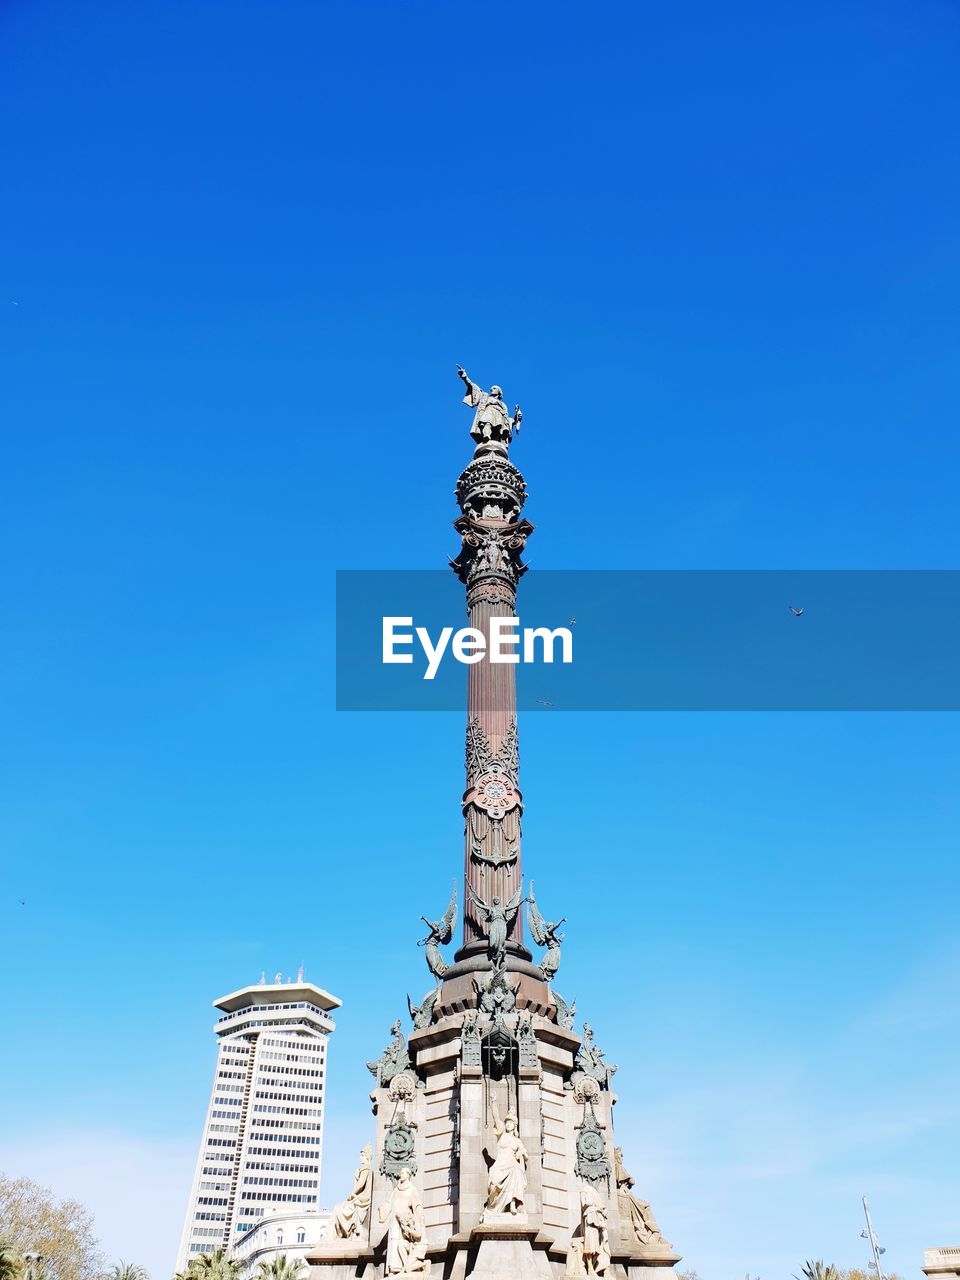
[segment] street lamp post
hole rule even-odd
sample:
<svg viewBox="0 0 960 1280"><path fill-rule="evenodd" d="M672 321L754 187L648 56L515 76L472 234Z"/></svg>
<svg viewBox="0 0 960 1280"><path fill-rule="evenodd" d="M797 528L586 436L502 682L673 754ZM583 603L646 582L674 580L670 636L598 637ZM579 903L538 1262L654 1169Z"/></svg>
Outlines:
<svg viewBox="0 0 960 1280"><path fill-rule="evenodd" d="M885 1251L879 1244L873 1228L867 1198L863 1197L862 1202L867 1225L865 1230L861 1232L861 1236L869 1241L873 1256L873 1266L876 1272L877 1280L885 1280L880 1261L880 1255Z"/></svg>

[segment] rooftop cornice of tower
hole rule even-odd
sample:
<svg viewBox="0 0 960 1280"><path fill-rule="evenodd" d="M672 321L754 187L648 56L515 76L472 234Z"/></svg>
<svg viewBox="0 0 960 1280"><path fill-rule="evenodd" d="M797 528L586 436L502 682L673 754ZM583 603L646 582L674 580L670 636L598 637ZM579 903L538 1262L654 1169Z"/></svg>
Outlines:
<svg viewBox="0 0 960 1280"><path fill-rule="evenodd" d="M213 1006L228 1014L260 1005L308 1003L325 1012L342 1007L342 1001L325 990L311 983L297 982L280 984L255 984L242 988L214 1001Z"/></svg>

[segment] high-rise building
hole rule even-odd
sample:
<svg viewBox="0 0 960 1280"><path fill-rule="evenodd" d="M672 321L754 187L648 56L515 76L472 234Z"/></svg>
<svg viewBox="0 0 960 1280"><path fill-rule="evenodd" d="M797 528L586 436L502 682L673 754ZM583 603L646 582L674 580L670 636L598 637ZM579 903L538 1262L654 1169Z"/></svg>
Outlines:
<svg viewBox="0 0 960 1280"><path fill-rule="evenodd" d="M330 1013L342 1002L315 985L300 981L248 986L213 1002L221 1014L214 1027L218 1042L217 1063L195 1175L178 1254L177 1271L182 1271L193 1258L221 1247L230 1247L264 1216L283 1210L317 1210L319 1201L328 1038L335 1028Z"/></svg>

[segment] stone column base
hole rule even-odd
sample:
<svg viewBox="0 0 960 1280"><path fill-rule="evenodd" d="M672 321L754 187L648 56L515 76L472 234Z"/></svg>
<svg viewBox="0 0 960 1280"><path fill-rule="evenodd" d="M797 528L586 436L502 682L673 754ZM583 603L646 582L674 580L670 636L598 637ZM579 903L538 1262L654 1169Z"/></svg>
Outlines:
<svg viewBox="0 0 960 1280"><path fill-rule="evenodd" d="M522 1224L481 1224L469 1232L452 1238L447 1245L447 1262L454 1254L452 1268L444 1273L452 1280L517 1280L554 1280L555 1272L548 1259L547 1253L553 1242L541 1235L536 1227Z"/></svg>
<svg viewBox="0 0 960 1280"><path fill-rule="evenodd" d="M480 1224L470 1231L452 1235L445 1244L428 1248L432 1277L448 1280L564 1280L584 1277L582 1266L568 1271L569 1257L566 1247L558 1245L535 1226L514 1221ZM308 1254L307 1261L313 1270L308 1280L423 1280L423 1273L392 1277L385 1274L383 1249L375 1250L355 1241L323 1241ZM614 1250L606 1280L677 1280L673 1265L680 1260L679 1256L661 1247L657 1249Z"/></svg>
<svg viewBox="0 0 960 1280"><path fill-rule="evenodd" d="M676 1280L675 1264L681 1261L681 1257L669 1249L661 1247L641 1248L625 1253L614 1248L611 1267L608 1275L627 1277L631 1280Z"/></svg>
<svg viewBox="0 0 960 1280"><path fill-rule="evenodd" d="M358 1277L379 1277L383 1268L376 1265L374 1251L357 1240L348 1240L330 1240L319 1243L305 1258L312 1272L319 1271L319 1280L354 1280Z"/></svg>

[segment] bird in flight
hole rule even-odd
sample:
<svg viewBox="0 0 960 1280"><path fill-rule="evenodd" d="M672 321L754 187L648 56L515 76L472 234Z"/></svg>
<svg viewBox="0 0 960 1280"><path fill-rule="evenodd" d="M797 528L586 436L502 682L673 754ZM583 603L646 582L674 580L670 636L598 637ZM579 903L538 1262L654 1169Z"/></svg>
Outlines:
<svg viewBox="0 0 960 1280"><path fill-rule="evenodd" d="M799 617L803 616L804 612L803 608L798 609L791 605L789 607L790 611L795 617Z"/></svg>
<svg viewBox="0 0 960 1280"><path fill-rule="evenodd" d="M547 708L552 708L556 705L553 702L542 699L538 699L537 702L538 704Z"/></svg>
<svg viewBox="0 0 960 1280"><path fill-rule="evenodd" d="M575 616L571 617L569 621L569 625L573 626L576 625L577 620Z"/></svg>

